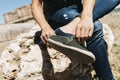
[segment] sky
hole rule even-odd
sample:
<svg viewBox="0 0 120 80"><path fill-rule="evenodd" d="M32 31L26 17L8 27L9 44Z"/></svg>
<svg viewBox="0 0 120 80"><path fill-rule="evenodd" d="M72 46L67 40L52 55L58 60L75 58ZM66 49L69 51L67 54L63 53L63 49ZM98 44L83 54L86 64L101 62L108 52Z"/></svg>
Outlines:
<svg viewBox="0 0 120 80"><path fill-rule="evenodd" d="M0 0L0 24L3 23L4 23L4 19L3 14L10 12L14 10L19 7L23 6L24 5L30 4L32 0Z"/></svg>

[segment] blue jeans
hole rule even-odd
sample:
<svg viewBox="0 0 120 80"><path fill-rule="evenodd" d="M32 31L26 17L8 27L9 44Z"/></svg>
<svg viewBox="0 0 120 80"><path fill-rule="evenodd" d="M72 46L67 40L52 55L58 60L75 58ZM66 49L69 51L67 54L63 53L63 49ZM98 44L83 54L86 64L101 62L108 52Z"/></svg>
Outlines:
<svg viewBox="0 0 120 80"><path fill-rule="evenodd" d="M87 49L91 51L95 56L96 57L96 61L93 64L94 68L99 79L100 80L114 80L113 74L112 74L110 66L108 59L107 50L105 46L105 42L103 38L103 35L102 24L97 20L102 17L114 9L120 2L120 0L96 0L96 3L93 13L94 29L93 36L86 41L87 43ZM48 22L49 22L49 23L52 27L54 29L59 28L59 27L69 23L72 20L78 15L81 14L81 11L80 11L78 6L77 5L73 5L71 6L65 7L59 10L51 16L51 17Z"/></svg>

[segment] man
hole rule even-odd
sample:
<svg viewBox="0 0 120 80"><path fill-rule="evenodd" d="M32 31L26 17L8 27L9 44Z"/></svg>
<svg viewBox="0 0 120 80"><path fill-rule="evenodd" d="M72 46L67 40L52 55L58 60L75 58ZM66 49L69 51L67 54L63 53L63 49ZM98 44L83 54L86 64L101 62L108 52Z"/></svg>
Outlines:
<svg viewBox="0 0 120 80"><path fill-rule="evenodd" d="M97 20L105 15L115 8L120 2L120 0L83 0L83 5L81 0L43 0L33 0L32 3L32 8L33 16L40 26L42 31L41 38L44 43L47 43L47 39L56 33L59 35L64 34L65 33L74 35L78 43L83 44L83 46L85 41L86 41L87 49L92 52L95 56L96 57L96 61L93 64L94 68L99 79L100 80L114 80L113 75L111 71L108 59L107 53L104 42L102 30L102 26L100 22L98 21ZM42 4L43 2L43 6Z"/></svg>

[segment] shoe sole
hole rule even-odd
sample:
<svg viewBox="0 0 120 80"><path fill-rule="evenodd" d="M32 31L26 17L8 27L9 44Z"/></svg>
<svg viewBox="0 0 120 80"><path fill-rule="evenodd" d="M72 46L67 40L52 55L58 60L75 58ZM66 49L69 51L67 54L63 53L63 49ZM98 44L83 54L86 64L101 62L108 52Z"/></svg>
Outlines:
<svg viewBox="0 0 120 80"><path fill-rule="evenodd" d="M48 40L48 44L53 48L56 50L60 51L61 52L67 56L72 60L85 64L91 63L95 61L95 57L91 52L87 51L85 51L85 50L70 46L62 44L62 43L55 41L49 38Z"/></svg>

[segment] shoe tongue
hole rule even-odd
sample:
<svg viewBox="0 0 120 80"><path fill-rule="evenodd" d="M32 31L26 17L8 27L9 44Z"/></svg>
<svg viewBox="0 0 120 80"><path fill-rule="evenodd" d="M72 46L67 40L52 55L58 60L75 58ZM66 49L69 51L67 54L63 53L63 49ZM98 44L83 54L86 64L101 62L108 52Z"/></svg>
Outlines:
<svg viewBox="0 0 120 80"><path fill-rule="evenodd" d="M57 28L55 31L56 34L61 36L65 36L70 37L74 36L74 35L67 33L63 32L61 29Z"/></svg>

